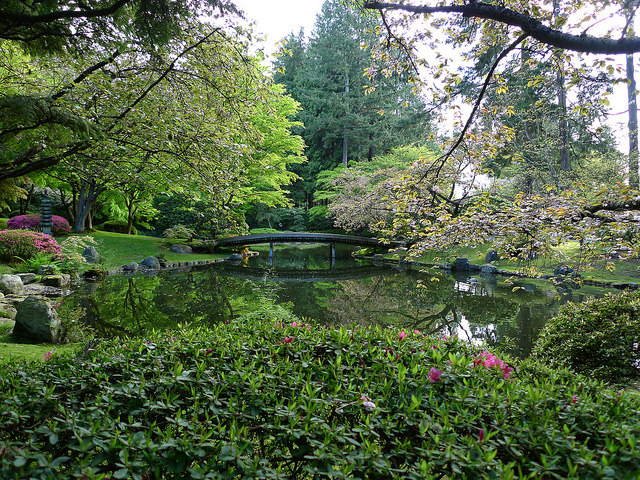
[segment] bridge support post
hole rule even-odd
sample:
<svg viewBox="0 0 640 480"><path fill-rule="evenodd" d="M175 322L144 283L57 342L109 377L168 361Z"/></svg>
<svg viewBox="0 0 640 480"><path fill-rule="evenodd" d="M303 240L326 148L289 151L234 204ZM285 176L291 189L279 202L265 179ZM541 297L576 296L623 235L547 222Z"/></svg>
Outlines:
<svg viewBox="0 0 640 480"><path fill-rule="evenodd" d="M330 268L334 268L335 266L336 255L335 244L331 243L333 244L330 244Z"/></svg>
<svg viewBox="0 0 640 480"><path fill-rule="evenodd" d="M274 246L273 242L270 243L269 256L269 260L270 266L274 267L273 266L273 262Z"/></svg>

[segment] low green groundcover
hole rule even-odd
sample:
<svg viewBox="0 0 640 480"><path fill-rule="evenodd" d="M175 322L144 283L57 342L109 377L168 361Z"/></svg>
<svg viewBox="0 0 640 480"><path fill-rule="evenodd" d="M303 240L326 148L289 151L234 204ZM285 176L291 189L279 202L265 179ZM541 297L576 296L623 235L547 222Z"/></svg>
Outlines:
<svg viewBox="0 0 640 480"><path fill-rule="evenodd" d="M454 339L434 339L419 334L388 329L340 328L244 319L210 328L154 334L144 340L110 341L71 358L53 353L41 362L0 365L0 478L140 478L278 478L301 479L338 478L383 479L480 478L638 478L640 467L640 405L637 399L604 388L602 384L564 370L556 372L529 362L517 365Z"/></svg>

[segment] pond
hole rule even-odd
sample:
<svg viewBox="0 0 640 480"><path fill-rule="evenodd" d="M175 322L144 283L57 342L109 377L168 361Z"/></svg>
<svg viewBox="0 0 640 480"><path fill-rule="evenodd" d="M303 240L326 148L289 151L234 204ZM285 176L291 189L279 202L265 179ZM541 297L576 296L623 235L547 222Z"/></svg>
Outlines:
<svg viewBox="0 0 640 480"><path fill-rule="evenodd" d="M328 245L278 246L270 262L268 248L253 248L261 253L235 265L226 263L161 271L157 275L111 276L99 284L87 284L66 299L62 310L83 308L83 322L98 336L104 338L125 335L143 335L151 329L173 328L177 323L204 325L227 321L245 314L279 305L299 317L323 324L395 325L408 329L448 336L455 334L470 341L504 346L509 353L522 357L528 355L540 330L561 304L570 301L579 302L592 295L601 296L606 290L586 287L562 296L547 282L526 279L511 283L506 277L474 273L453 275L437 269L417 270L354 260L350 254L354 247L337 247L335 262L330 262Z"/></svg>

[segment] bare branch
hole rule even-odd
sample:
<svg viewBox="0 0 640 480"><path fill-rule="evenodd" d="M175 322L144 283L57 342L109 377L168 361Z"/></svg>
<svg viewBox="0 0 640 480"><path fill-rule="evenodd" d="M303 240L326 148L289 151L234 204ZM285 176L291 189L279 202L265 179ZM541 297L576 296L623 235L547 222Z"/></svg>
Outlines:
<svg viewBox="0 0 640 480"><path fill-rule="evenodd" d="M436 176L438 176L445 163L459 146L463 140L474 119L479 108L496 69L501 60L502 60L523 41L529 36L527 34L523 34L515 40L497 57L492 66L485 79L485 81L479 94L476 99L473 109L468 118L462 130L457 139L444 155L435 161L441 163L436 170ZM426 172L422 178L423 180L426 175Z"/></svg>
<svg viewBox="0 0 640 480"><path fill-rule="evenodd" d="M82 82L86 78L94 72L111 63L122 53L120 51L116 50L110 57L91 66L86 69L82 72L73 80L71 84L66 86L51 96L52 100L56 100L60 98L70 91L74 86Z"/></svg>

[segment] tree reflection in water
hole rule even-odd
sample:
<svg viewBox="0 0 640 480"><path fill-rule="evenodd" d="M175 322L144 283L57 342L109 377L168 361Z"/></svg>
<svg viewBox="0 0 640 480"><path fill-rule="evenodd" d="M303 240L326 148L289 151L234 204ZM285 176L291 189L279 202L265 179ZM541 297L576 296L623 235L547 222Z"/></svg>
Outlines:
<svg viewBox="0 0 640 480"><path fill-rule="evenodd" d="M328 324L395 325L429 334L458 335L464 339L496 345L511 344L510 353L520 356L528 355L539 331L565 299L558 299L555 291L532 287L515 291L500 278L490 277L471 279L467 276L454 277L440 271L420 272L412 269L404 272L388 267L361 267L352 260L341 258L337 269L329 269L325 248L319 248L319 259L310 259L308 251L288 261L285 256L286 250L277 252L285 268L273 270L254 268L238 268L222 265L162 272L156 276L113 276L98 284L87 284L64 303L72 307L78 305L85 309L84 321L101 338L128 335L143 335L151 329L168 329L178 324L209 325L227 321L269 305L280 304L297 316ZM317 273L301 272L298 276L292 268L301 257L303 263L316 269ZM583 296L573 295L572 301L581 300ZM328 281L333 272L336 280Z"/></svg>

